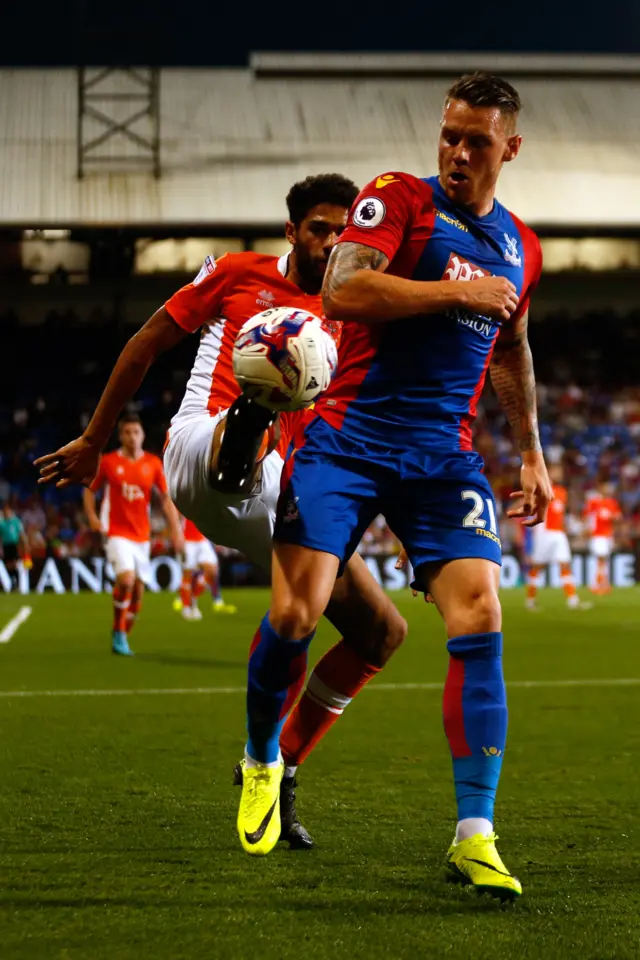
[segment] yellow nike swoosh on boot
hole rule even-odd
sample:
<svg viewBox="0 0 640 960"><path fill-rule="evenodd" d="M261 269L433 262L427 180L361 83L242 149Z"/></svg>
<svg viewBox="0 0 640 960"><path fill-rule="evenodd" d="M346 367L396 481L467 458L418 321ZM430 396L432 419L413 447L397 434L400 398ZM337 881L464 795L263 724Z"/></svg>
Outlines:
<svg viewBox="0 0 640 960"><path fill-rule="evenodd" d="M268 854L278 842L281 830L280 807L280 786L284 771L284 763L274 767L259 766L250 768L244 765L243 772L242 791L237 822L238 833L242 847L249 855L260 856Z"/></svg>
<svg viewBox="0 0 640 960"><path fill-rule="evenodd" d="M480 892L485 892L502 900L515 900L523 893L520 881L507 870L496 849L495 842L498 838L494 833L486 837L479 833L472 837L451 845L447 855L447 866L453 877L462 883L471 884Z"/></svg>

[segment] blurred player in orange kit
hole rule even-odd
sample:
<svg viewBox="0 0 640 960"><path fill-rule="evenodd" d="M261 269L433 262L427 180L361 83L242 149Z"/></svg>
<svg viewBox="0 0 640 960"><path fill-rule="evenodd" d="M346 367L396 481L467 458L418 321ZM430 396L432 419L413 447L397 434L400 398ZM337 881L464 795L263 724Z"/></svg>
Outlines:
<svg viewBox="0 0 640 960"><path fill-rule="evenodd" d="M587 499L584 514L590 536L590 542L589 546L591 555L597 558L597 568L595 584L591 589L593 593L602 595L611 592L611 586L609 581L608 562L614 546L614 535L622 519L622 513L618 502L613 495L614 489L613 484L605 480L600 480L596 485L596 493Z"/></svg>
<svg viewBox="0 0 640 960"><path fill-rule="evenodd" d="M153 488L159 493L162 507L170 526L175 552L182 552L184 541L177 510L169 498L161 459L143 450L144 432L139 417L134 414L126 414L118 421L120 448L104 455L91 486L83 490L83 504L91 529L106 536L106 557L114 568L112 652L116 654L129 656L133 655L128 642L128 637L140 608L145 584L149 576L150 538L149 506ZM104 495L99 516L96 510L96 493L102 490Z"/></svg>
<svg viewBox="0 0 640 960"><path fill-rule="evenodd" d="M238 611L234 605L225 603L220 590L219 562L214 546L198 529L192 521L185 519L183 523L183 533L185 541L182 568L182 581L179 595L174 602L174 609L182 612L183 619L192 620L202 620L202 614L198 605L198 599L207 587L210 591L213 599L213 612L218 613L234 614Z"/></svg>
<svg viewBox="0 0 640 960"><path fill-rule="evenodd" d="M525 605L528 610L537 610L537 591L541 568L554 563L559 564L562 585L568 608L573 609L589 609L591 604L580 601L576 588L571 565L571 550L565 529L566 511L568 496L566 487L562 485L563 471L559 464L549 465L549 474L553 487L553 498L549 505L545 523L531 529L532 538Z"/></svg>

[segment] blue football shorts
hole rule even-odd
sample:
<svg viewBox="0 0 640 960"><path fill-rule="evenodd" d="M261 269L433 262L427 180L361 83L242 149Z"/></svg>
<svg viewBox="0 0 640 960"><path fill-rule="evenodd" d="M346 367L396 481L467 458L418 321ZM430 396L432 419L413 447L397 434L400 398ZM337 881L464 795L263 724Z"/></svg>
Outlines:
<svg viewBox="0 0 640 960"><path fill-rule="evenodd" d="M471 450L429 454L422 451L400 451L391 447L358 442L346 437L319 417L315 417L292 445L283 473L274 534L276 541L296 544L335 555L340 561L341 572L372 521L381 513L405 549L414 570L425 564L464 558L484 558L501 565L501 546L497 524L495 502L491 488L483 472L483 459Z"/></svg>

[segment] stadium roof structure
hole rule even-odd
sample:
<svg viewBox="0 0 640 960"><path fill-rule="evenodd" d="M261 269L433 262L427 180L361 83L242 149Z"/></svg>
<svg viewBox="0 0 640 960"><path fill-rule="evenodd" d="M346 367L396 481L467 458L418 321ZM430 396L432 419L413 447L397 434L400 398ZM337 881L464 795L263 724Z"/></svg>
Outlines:
<svg viewBox="0 0 640 960"><path fill-rule="evenodd" d="M362 53L354 52L298 53L269 51L250 54L250 67L257 76L319 76L323 77L366 76L380 77L401 76L405 77L436 76L454 77L464 73L482 70L513 77L532 76L557 77L598 77L640 76L640 56L630 55L593 54L513 53L493 52L481 53L465 51L451 52L432 52Z"/></svg>
<svg viewBox="0 0 640 960"><path fill-rule="evenodd" d="M78 76L75 70L0 70L0 224L32 227L88 225L114 226L161 225L273 228L285 219L284 197L293 181L312 173L340 171L362 184L384 170L405 170L424 176L434 173L438 125L447 79L474 66L501 70L516 82L524 103L521 127L526 141L519 159L505 168L498 198L527 222L542 228L636 228L640 223L640 58L598 57L561 58L490 55L347 55L315 55L255 54L250 69L162 69L159 84L160 177L133 159L144 146L126 141L131 163L119 164L124 134L119 130L102 144L102 161L91 165L83 179L78 179ZM113 70L106 79L115 126L123 125L132 106L125 101L126 71ZM86 117L88 135L97 138L104 128L96 117ZM141 116L134 127L142 136L149 118Z"/></svg>

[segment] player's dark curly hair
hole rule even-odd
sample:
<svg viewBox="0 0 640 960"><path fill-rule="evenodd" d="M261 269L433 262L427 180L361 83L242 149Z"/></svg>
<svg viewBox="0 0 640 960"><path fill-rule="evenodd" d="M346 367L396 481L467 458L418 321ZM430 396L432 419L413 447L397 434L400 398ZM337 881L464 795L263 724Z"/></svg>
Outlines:
<svg viewBox="0 0 640 960"><path fill-rule="evenodd" d="M133 423L138 424L142 426L142 421L138 414L132 411L127 411L119 418L117 426L120 431L126 424Z"/></svg>
<svg viewBox="0 0 640 960"><path fill-rule="evenodd" d="M471 74L464 75L451 86L447 94L447 100L457 99L465 102L474 107L498 107L504 115L511 117L514 122L522 106L520 96L514 87L506 80L490 73L479 71Z"/></svg>
<svg viewBox="0 0 640 960"><path fill-rule="evenodd" d="M286 199L290 219L297 227L308 214L312 208L322 203L326 203L350 209L359 192L358 187L349 179L340 174L334 173L310 176L296 183L291 188Z"/></svg>

